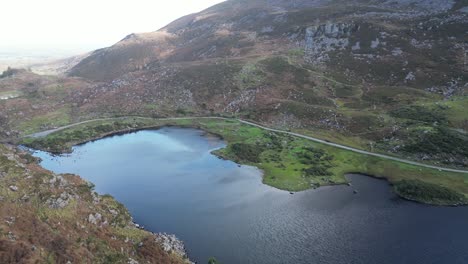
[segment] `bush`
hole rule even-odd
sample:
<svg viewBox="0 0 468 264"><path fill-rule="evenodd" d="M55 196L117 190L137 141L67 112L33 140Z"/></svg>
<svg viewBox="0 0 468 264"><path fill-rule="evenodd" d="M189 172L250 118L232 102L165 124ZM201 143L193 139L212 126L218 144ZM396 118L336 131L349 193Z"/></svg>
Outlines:
<svg viewBox="0 0 468 264"><path fill-rule="evenodd" d="M311 165L303 170L306 177L329 176L333 175L329 170L331 167L331 161L333 160L333 156L330 155L324 151L325 150L309 147L304 147L302 151L297 154L301 163L307 165Z"/></svg>
<svg viewBox="0 0 468 264"><path fill-rule="evenodd" d="M451 130L447 128L439 127L433 131L426 133L419 133L415 135L416 139L413 143L406 145L402 150L411 153L423 153L440 155L442 154L455 155L463 157L468 157L468 137L464 135L457 132Z"/></svg>
<svg viewBox="0 0 468 264"><path fill-rule="evenodd" d="M465 196L455 191L449 189L445 187L430 183L423 182L419 180L403 180L394 184L394 188L396 193L405 198L411 200L435 204L447 205L462 204L467 202Z"/></svg>
<svg viewBox="0 0 468 264"><path fill-rule="evenodd" d="M5 70L1 75L0 73L0 78L4 78L12 76L15 74L20 72L22 70L16 69L15 69L8 67L7 70Z"/></svg>
<svg viewBox="0 0 468 264"><path fill-rule="evenodd" d="M262 63L266 66L266 70L275 74L280 74L290 69L290 64L284 58L278 57L274 57L263 60Z"/></svg>
<svg viewBox="0 0 468 264"><path fill-rule="evenodd" d="M231 145L231 150L234 155L241 160L255 163L259 163L260 161L260 155L263 151L263 147L256 145L249 144L243 143L235 143Z"/></svg>
<svg viewBox="0 0 468 264"><path fill-rule="evenodd" d="M414 106L409 106L401 108L396 109L390 112L390 115L394 117L414 120L428 123L432 123L437 122L442 123L446 121L445 116L440 111L436 110L432 110L421 106L413 105Z"/></svg>
<svg viewBox="0 0 468 264"><path fill-rule="evenodd" d="M219 262L215 259L217 258L212 257L210 259L209 257L208 264L219 264Z"/></svg>

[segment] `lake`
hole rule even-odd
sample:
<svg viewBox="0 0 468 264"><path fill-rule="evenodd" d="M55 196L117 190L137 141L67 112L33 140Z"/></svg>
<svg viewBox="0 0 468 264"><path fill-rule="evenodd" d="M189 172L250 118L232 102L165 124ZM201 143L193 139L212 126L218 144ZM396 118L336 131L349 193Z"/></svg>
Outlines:
<svg viewBox="0 0 468 264"><path fill-rule="evenodd" d="M347 175L353 187L345 186L325 187L293 194L264 185L261 181L261 170L247 166L239 166L233 162L217 158L210 152L227 144L223 140L195 129L167 127L157 130L148 130L106 138L74 147L72 154L55 157L39 151L33 155L42 159L41 166L58 173L75 173L94 183L98 193L112 195L126 206L134 217L135 221L150 231L173 233L184 241L190 258L199 263L207 263L208 257L215 256L222 264L253 263L257 264L292 263L301 264L326 263L468 263L468 207L435 207L402 200L395 195L386 181L359 175Z"/></svg>

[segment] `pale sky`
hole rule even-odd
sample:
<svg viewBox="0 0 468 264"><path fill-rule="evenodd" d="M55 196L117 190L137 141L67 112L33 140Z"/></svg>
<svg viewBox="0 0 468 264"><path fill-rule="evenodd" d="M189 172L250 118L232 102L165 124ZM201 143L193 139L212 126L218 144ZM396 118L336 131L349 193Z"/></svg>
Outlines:
<svg viewBox="0 0 468 264"><path fill-rule="evenodd" d="M84 52L112 45L131 33L155 31L181 16L200 11L213 5L224 1L221 0L106 0L2 0L0 7L0 53L16 50L68 50Z"/></svg>

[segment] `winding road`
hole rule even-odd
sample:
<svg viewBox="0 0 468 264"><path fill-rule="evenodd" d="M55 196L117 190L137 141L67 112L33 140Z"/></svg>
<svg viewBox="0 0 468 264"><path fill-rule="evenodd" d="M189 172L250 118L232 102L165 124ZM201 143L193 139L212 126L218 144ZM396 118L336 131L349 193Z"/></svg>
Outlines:
<svg viewBox="0 0 468 264"><path fill-rule="evenodd" d="M358 153L381 158L400 162L412 165L439 170L439 171L443 171L468 174L468 170L464 170L441 167L417 162L383 154L376 153L334 143L302 134L271 128L252 122L240 119L236 119L220 117L185 117L163 118L151 118L147 117L129 116L131 117L104 118L89 120L72 124L65 126L28 135L25 137L33 137L35 138L44 137L52 133L56 132L79 125L99 121L105 121L122 119L135 118L153 120L179 120L202 119L234 120L244 124L260 128L269 131L293 136L309 140L323 144Z"/></svg>

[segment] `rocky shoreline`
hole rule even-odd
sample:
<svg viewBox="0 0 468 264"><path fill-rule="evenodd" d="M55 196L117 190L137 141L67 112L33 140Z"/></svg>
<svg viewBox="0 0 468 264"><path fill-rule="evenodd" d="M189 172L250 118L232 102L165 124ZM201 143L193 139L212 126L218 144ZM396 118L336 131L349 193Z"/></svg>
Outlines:
<svg viewBox="0 0 468 264"><path fill-rule="evenodd" d="M164 250L165 251L169 253L175 253L179 255L184 258L188 259L187 251L186 251L184 242L179 239L174 235L173 234L161 233L155 233L154 235L155 237L155 241L159 243L160 243ZM188 263L194 263L189 260L190 262Z"/></svg>
<svg viewBox="0 0 468 264"><path fill-rule="evenodd" d="M188 255L185 246L184 242L178 238L173 234L169 234L164 232L159 233L155 233L145 229L145 227L139 224L134 222L132 218L132 222L135 227L139 229L144 230L151 233L154 237L154 241L161 245L164 251L168 252L169 253L174 253L185 259L189 260ZM190 261L189 263L195 263Z"/></svg>
<svg viewBox="0 0 468 264"><path fill-rule="evenodd" d="M56 174L46 170L38 164L38 160L22 149L12 145L0 144L0 218L6 220L0 223L0 229L5 231L1 237L0 263L46 263L52 258L58 263L147 263L175 264L192 263L187 257L184 244L173 235L152 233L134 223L127 209L110 195L99 195L93 189L93 185L76 175L68 174Z"/></svg>

